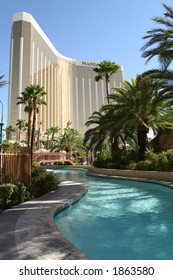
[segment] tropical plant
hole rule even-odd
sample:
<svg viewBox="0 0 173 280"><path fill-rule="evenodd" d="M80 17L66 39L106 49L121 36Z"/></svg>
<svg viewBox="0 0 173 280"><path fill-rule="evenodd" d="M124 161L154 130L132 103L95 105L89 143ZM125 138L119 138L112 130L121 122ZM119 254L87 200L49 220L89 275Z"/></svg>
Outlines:
<svg viewBox="0 0 173 280"><path fill-rule="evenodd" d="M4 78L4 75L0 75L0 88L5 86L7 83L5 80L1 80Z"/></svg>
<svg viewBox="0 0 173 280"><path fill-rule="evenodd" d="M24 105L24 110L28 115L28 121L27 138L27 146L30 147L31 139L31 127L32 121L31 116L32 118L32 113L33 109L32 100L29 93L28 88L24 88L26 89L21 93L21 96L16 99L18 99L17 104L18 105L22 105L20 104Z"/></svg>
<svg viewBox="0 0 173 280"><path fill-rule="evenodd" d="M132 79L130 84L128 81L123 81L123 88L115 88L115 94L111 95L110 97L113 103L114 104L109 105L116 111L119 117L119 121L124 127L126 131L127 127L130 132L136 131L137 135L139 150L139 158L142 159L144 158L144 154L146 150L148 141L148 132L151 127L155 132L162 128L173 128L173 110L171 106L173 101L173 95L169 92L165 92L164 87L162 90L163 82L154 81L148 77L144 78L137 76L136 79Z"/></svg>
<svg viewBox="0 0 173 280"><path fill-rule="evenodd" d="M4 140L2 144L2 148L3 152L11 153L15 153L15 154L19 153L20 149L20 147L18 143L17 142L13 143L8 142L10 141Z"/></svg>
<svg viewBox="0 0 173 280"><path fill-rule="evenodd" d="M26 130L27 124L26 120L22 119L18 119L16 123L16 125L18 128L18 135L17 139L20 143L21 139L21 135L22 129L24 132L25 128Z"/></svg>
<svg viewBox="0 0 173 280"><path fill-rule="evenodd" d="M87 129L84 135L84 144L86 147L87 152L89 151L93 151L95 156L101 153L103 146L108 139L108 129L107 125L110 124L106 121L105 113L100 111L98 112L96 111L90 116L88 120L85 124L88 128L89 127L91 128Z"/></svg>
<svg viewBox="0 0 173 280"><path fill-rule="evenodd" d="M21 183L12 184L10 183L4 183L0 185L0 211L6 209L30 199L30 195L26 187Z"/></svg>
<svg viewBox="0 0 173 280"><path fill-rule="evenodd" d="M45 130L47 131L43 134L47 136L47 141L44 141L44 146L49 149L53 150L56 146L57 148L58 143L56 142L58 142L58 138L55 139L55 135L59 133L61 129L58 127L51 127ZM51 140L50 138L51 135Z"/></svg>
<svg viewBox="0 0 173 280"><path fill-rule="evenodd" d="M51 127L50 126L49 131L51 135L51 141L53 142L55 139L55 135L58 134L61 129L58 127Z"/></svg>
<svg viewBox="0 0 173 280"><path fill-rule="evenodd" d="M51 131L50 128L46 129L45 133L43 134L47 136L47 141L45 141L46 147L48 150L50 147L50 139Z"/></svg>
<svg viewBox="0 0 173 280"><path fill-rule="evenodd" d="M11 140L12 134L15 133L16 129L15 131L15 127L14 129L12 125L8 125L5 129L6 133L6 139L7 141Z"/></svg>
<svg viewBox="0 0 173 280"><path fill-rule="evenodd" d="M81 146L82 141L79 140L81 139L79 131L75 129L70 127L72 122L68 121L66 127L64 129L63 133L59 136L59 140L58 149L61 150L65 150L67 152L71 153L76 151L79 146Z"/></svg>
<svg viewBox="0 0 173 280"><path fill-rule="evenodd" d="M28 113L28 147L30 147L31 155L31 162L32 160L33 148L35 131L36 119L36 115L39 111L39 106L42 105L46 105L46 103L44 99L44 95L46 95L46 93L43 88L44 87L40 87L40 85L31 85L27 86L23 92L22 92L20 97L18 97L18 101L17 104L25 104L24 111ZM31 119L32 116L32 121ZM31 128L32 125L32 130ZM31 138L30 136L31 134Z"/></svg>
<svg viewBox="0 0 173 280"><path fill-rule="evenodd" d="M143 76L150 76L150 78L157 79L161 79L165 81L165 85L167 88L167 90L172 90L173 80L173 71L168 67L170 66L173 59L173 8L170 7L164 4L163 5L163 6L165 10L164 16L162 17L157 17L153 18L153 21L157 24L161 26L159 27L146 32L148 33L142 38L147 41L142 48L142 57L147 58L146 63L150 61L152 58L157 57L160 65L159 64L160 69L152 69L143 73Z"/></svg>
<svg viewBox="0 0 173 280"><path fill-rule="evenodd" d="M148 40L142 48L143 54L141 55L145 58L147 58L147 62L151 60L154 57L158 57L158 59L163 69L165 69L169 66L173 59L173 8L170 7L165 4L163 4L163 6L165 10L164 16L162 17L154 17L153 20L156 24L160 25L160 27L147 31L147 35L144 36L143 39Z"/></svg>
<svg viewBox="0 0 173 280"><path fill-rule="evenodd" d="M107 101L109 104L109 84L111 76L119 70L120 66L114 63L114 62L107 61L103 61L98 64L98 67L94 68L93 71L97 73L97 77L96 75L95 79L97 82L103 79L105 80L106 91Z"/></svg>
<svg viewBox="0 0 173 280"><path fill-rule="evenodd" d="M105 145L110 152L112 160L114 159L117 154L115 150L119 149L120 145L126 149L127 142L131 139L130 144L135 140L134 134L125 123L121 122L120 110L115 110L114 104L109 104L101 107L99 112L94 112L89 118L85 125L90 128L85 131L84 138L84 145L86 145L87 150L93 150L94 154L98 158L101 154Z"/></svg>
<svg viewBox="0 0 173 280"><path fill-rule="evenodd" d="M56 176L55 175L44 170L39 168L40 167L34 166L36 167L32 167L32 179L31 186L29 190L33 198L43 195L53 190L57 189L58 185L58 180Z"/></svg>
<svg viewBox="0 0 173 280"><path fill-rule="evenodd" d="M41 143L40 139L41 133L41 122L42 121L38 122L38 128L39 129L35 130L36 142L36 148L37 150L40 149L40 145Z"/></svg>

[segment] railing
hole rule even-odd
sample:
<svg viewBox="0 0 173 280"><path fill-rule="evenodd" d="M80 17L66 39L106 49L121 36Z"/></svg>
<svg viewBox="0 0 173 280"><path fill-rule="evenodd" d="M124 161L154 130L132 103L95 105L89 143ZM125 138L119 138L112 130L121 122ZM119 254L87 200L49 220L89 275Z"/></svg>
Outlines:
<svg viewBox="0 0 173 280"><path fill-rule="evenodd" d="M71 164L75 164L75 158L70 154L72 153L55 152L43 152L41 153L34 153L33 156L33 160L37 160L36 161L41 163L42 162L70 162Z"/></svg>
<svg viewBox="0 0 173 280"><path fill-rule="evenodd" d="M11 183L20 182L22 182L25 186L29 187L31 184L31 165L30 158L29 154L16 154L0 153L0 176L1 182L7 178L7 176Z"/></svg>

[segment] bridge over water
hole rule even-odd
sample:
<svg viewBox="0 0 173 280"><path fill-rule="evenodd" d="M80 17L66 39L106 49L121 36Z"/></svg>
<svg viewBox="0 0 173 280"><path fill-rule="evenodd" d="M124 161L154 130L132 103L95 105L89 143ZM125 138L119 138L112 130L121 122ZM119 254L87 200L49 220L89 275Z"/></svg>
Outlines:
<svg viewBox="0 0 173 280"><path fill-rule="evenodd" d="M37 162L41 164L42 163L57 163L62 164L66 163L70 165L75 165L76 161L75 157L73 157L71 153L59 152L42 152L38 153L34 153L33 155L33 159L37 161Z"/></svg>

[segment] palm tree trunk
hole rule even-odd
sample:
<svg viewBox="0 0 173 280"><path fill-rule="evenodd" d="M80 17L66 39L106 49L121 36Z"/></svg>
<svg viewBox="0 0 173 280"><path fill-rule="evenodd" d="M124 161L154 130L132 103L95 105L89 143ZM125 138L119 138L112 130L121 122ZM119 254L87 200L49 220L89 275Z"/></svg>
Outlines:
<svg viewBox="0 0 173 280"><path fill-rule="evenodd" d="M33 150L34 140L35 134L35 130L36 116L36 104L34 104L33 115L32 129L31 134L31 146L30 153L31 151L30 155L31 159L31 163L32 165Z"/></svg>
<svg viewBox="0 0 173 280"><path fill-rule="evenodd" d="M111 152L111 157L113 161L114 159L114 153L118 148L119 147L118 144L118 138L117 134L112 135L112 132L110 135Z"/></svg>
<svg viewBox="0 0 173 280"><path fill-rule="evenodd" d="M28 115L28 131L27 135L28 133L27 138L28 138L27 140L28 144L27 142L28 147L30 147L30 144L31 140L30 142L31 134L31 118L32 112L29 112Z"/></svg>
<svg viewBox="0 0 173 280"><path fill-rule="evenodd" d="M145 125L140 125L139 127L138 125L137 134L138 138L139 154L139 160L144 160L144 156L147 146L148 141L147 134L149 130L148 129Z"/></svg>
<svg viewBox="0 0 173 280"><path fill-rule="evenodd" d="M106 76L105 79L106 89L107 101L109 105L109 86L108 88L109 82L109 76Z"/></svg>
<svg viewBox="0 0 173 280"><path fill-rule="evenodd" d="M18 138L17 140L20 144L21 138L21 129L22 129L20 125L18 128Z"/></svg>

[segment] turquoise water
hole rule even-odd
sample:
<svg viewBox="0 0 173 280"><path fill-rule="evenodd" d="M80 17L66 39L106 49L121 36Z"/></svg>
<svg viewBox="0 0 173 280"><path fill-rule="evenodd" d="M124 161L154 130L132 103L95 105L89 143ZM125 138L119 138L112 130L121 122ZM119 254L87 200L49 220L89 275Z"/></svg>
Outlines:
<svg viewBox="0 0 173 280"><path fill-rule="evenodd" d="M66 238L81 251L85 253L90 259L97 260L155 260L173 260L173 190L162 185L158 184L135 181L96 177L94 176L87 176L83 170L68 170L56 170L55 173L59 176L60 180L67 180L87 183L89 187L88 192L79 201L55 216L56 225Z"/></svg>

